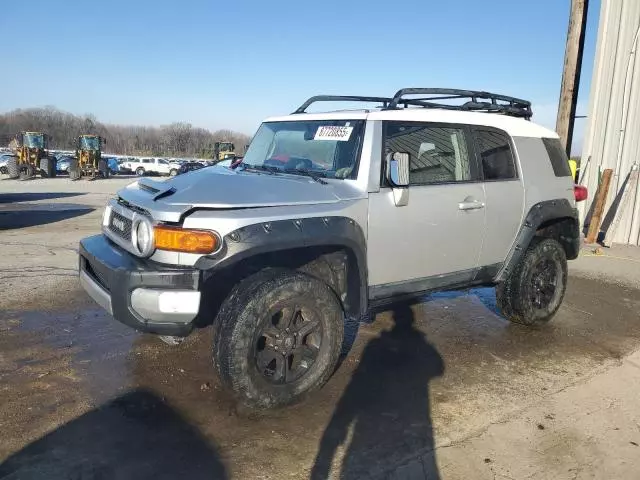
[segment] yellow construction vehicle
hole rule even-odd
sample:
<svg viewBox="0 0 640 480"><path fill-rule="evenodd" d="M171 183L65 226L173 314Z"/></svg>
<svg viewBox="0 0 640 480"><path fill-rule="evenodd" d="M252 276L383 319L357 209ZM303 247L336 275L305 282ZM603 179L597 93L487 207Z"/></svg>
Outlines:
<svg viewBox="0 0 640 480"><path fill-rule="evenodd" d="M40 132L28 132L24 131L17 134L10 144L10 148L16 153L16 157L11 158L7 163L7 170L10 178L18 178L25 180L35 177L39 173L43 178L50 177L54 177L56 172L56 161L47 151L48 136Z"/></svg>
<svg viewBox="0 0 640 480"><path fill-rule="evenodd" d="M104 138L94 134L83 134L78 137L76 148L76 155L69 166L69 173L70 179L74 181L79 179L83 176L87 176L91 180L98 177L109 178L109 168L106 160L102 159L102 146L107 143Z"/></svg>
<svg viewBox="0 0 640 480"><path fill-rule="evenodd" d="M236 155L235 150L235 145L231 142L214 142L214 152L213 161L216 162L224 160L228 158L235 158Z"/></svg>

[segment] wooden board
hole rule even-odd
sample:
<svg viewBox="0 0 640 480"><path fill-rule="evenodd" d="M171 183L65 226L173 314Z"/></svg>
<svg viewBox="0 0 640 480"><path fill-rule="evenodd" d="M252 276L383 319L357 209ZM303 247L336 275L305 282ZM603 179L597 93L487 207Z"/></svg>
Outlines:
<svg viewBox="0 0 640 480"><path fill-rule="evenodd" d="M602 217L605 206L613 173L613 169L606 169L603 173L602 179L597 192L595 200L595 205L589 226L588 233L585 240L586 243L591 244L596 242L600 231L600 226L602 221Z"/></svg>

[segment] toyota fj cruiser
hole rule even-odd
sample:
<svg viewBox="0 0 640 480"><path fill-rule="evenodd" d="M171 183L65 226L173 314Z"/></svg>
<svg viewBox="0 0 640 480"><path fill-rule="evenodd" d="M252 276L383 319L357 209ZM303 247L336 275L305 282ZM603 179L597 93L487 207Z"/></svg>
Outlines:
<svg viewBox="0 0 640 480"><path fill-rule="evenodd" d="M576 201L584 199L587 191L574 185L567 158L556 133L531 122L531 104L525 100L482 92L445 89L400 89L393 97L314 96L289 116L267 119L258 129L241 164L234 169L217 166L187 173L163 182L142 179L126 187L105 207L101 234L80 241L80 281L88 293L116 319L140 331L167 336L186 336L194 328L214 324L213 362L222 381L248 406L269 407L289 403L324 384L334 372L341 350L345 317L360 319L371 310L401 298L419 297L429 292L483 285L496 286L498 306L508 320L529 326L549 321L560 307L567 283L567 260L578 257L580 238ZM308 114L308 106L323 101L370 102L376 108Z"/></svg>

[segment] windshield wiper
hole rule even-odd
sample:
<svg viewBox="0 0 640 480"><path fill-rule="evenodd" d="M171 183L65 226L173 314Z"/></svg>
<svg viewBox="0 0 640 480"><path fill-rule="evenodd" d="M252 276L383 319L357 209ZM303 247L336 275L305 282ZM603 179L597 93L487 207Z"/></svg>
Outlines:
<svg viewBox="0 0 640 480"><path fill-rule="evenodd" d="M265 165L257 165L245 164L243 163L239 165L241 166L243 170L248 170L263 171L272 174L274 174L283 171L277 167L273 166Z"/></svg>
<svg viewBox="0 0 640 480"><path fill-rule="evenodd" d="M310 177L317 182L324 185L329 183L322 179L328 177L324 172L313 170L308 169L292 168L287 169L283 169L285 173L302 175Z"/></svg>

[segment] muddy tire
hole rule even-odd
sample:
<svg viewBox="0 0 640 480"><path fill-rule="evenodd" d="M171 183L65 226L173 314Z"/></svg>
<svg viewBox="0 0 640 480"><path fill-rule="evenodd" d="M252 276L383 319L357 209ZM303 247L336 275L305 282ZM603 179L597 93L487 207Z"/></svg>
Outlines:
<svg viewBox="0 0 640 480"><path fill-rule="evenodd" d="M99 173L102 178L107 179L109 178L109 173L110 173L107 162L104 160L100 160L98 163L98 169Z"/></svg>
<svg viewBox="0 0 640 480"><path fill-rule="evenodd" d="M215 325L213 353L214 364L224 385L234 393L240 402L249 407L262 409L286 405L299 400L307 393L323 386L333 373L340 355L344 334L344 321L341 306L334 292L324 283L300 272L280 270L264 270L246 279L235 286L220 308Z"/></svg>
<svg viewBox="0 0 640 480"><path fill-rule="evenodd" d="M77 159L72 159L70 162L68 169L69 176L70 180L75 181L80 179L81 177L81 172L79 167L79 163Z"/></svg>
<svg viewBox="0 0 640 480"><path fill-rule="evenodd" d="M35 170L33 166L30 164L28 164L20 168L19 174L19 178L22 182L23 181L29 180L33 178Z"/></svg>
<svg viewBox="0 0 640 480"><path fill-rule="evenodd" d="M50 178L55 177L56 170L55 169L55 160L48 158L44 158L40 160L40 174L42 178Z"/></svg>
<svg viewBox="0 0 640 480"><path fill-rule="evenodd" d="M566 255L562 246L555 239L534 238L519 264L505 281L497 286L496 292L497 304L503 315L512 322L532 326L546 323L553 318L562 303L566 290L568 276Z"/></svg>
<svg viewBox="0 0 640 480"><path fill-rule="evenodd" d="M13 157L8 160L7 165L7 172L10 179L15 179L19 178L19 166L18 168L17 158Z"/></svg>
<svg viewBox="0 0 640 480"><path fill-rule="evenodd" d="M145 174L145 169L141 167L138 167L135 172L137 176L144 176Z"/></svg>

